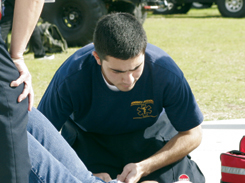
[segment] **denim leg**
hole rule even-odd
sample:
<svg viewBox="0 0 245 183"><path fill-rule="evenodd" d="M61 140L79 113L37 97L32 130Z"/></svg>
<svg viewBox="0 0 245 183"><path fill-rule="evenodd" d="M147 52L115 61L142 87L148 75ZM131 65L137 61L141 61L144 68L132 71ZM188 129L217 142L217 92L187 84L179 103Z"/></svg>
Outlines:
<svg viewBox="0 0 245 183"><path fill-rule="evenodd" d="M29 178L29 183L61 183L65 182L74 183L80 183L82 182L75 177L74 177L66 167L49 153L28 131L28 144L29 144L28 148L30 156L31 163L32 165L31 172Z"/></svg>
<svg viewBox="0 0 245 183"><path fill-rule="evenodd" d="M28 148L30 156L32 167L32 171L30 175L30 183L38 182L53 183L62 183L66 182L73 183L104 183L100 179L92 175L87 169L83 163L76 154L75 152L46 117L43 116L37 109L33 108L31 112L29 112L29 119L27 127L28 133Z"/></svg>

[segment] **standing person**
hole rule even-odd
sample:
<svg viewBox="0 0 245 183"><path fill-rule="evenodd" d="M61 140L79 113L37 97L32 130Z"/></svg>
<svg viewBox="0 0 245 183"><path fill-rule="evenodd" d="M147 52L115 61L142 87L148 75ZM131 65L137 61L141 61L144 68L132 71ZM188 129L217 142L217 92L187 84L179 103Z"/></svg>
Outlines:
<svg viewBox="0 0 245 183"><path fill-rule="evenodd" d="M5 0L4 3L3 16L0 22L2 39L5 41L6 41L8 35L12 28L13 19L14 7L15 0ZM37 59L45 59L50 60L54 59L54 55L46 55L43 45L41 35L40 30L37 25L36 25L30 38L30 42L29 40L30 46L31 48L34 53L34 58Z"/></svg>
<svg viewBox="0 0 245 183"><path fill-rule="evenodd" d="M31 76L24 62L23 53L39 17L43 6L44 0L16 0L14 12L11 41L10 52L7 51L5 44L0 35L0 136L1 134L0 143L1 150L0 153L0 182L7 183L27 183L29 178L30 166L27 143L27 137L26 126L28 118L28 110L31 110L33 103L33 99L34 97L31 82Z"/></svg>
<svg viewBox="0 0 245 183"><path fill-rule="evenodd" d="M159 48L147 42L147 38L143 27L132 15L125 13L115 13L107 15L98 22L94 34L94 44L90 44L80 49L64 62L62 66L58 69L40 102L38 108L53 124L58 130L62 130L62 134L73 148L89 170L94 173L105 172L109 174L112 179L118 178L121 182L132 183L141 182L147 180L156 181L162 183L169 183L184 179L196 183L204 183L205 179L198 167L187 155L200 144L202 139L201 124L203 120L203 116L197 104L193 94L182 72L169 55Z"/></svg>
<svg viewBox="0 0 245 183"><path fill-rule="evenodd" d="M45 53L45 49L44 49L42 41L41 34L40 30L38 26L35 26L35 28L32 35L31 34L30 42L30 46L32 50L34 53L34 57L35 59L44 60L50 60L54 59L54 55L48 55Z"/></svg>

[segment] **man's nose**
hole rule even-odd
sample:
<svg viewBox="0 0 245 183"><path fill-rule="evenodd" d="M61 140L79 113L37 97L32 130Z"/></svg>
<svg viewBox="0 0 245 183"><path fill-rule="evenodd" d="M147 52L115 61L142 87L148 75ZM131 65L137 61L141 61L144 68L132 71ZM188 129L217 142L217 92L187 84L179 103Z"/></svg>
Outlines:
<svg viewBox="0 0 245 183"><path fill-rule="evenodd" d="M123 83L128 84L132 84L134 81L133 73L131 72L127 72L125 73L124 74L123 79Z"/></svg>

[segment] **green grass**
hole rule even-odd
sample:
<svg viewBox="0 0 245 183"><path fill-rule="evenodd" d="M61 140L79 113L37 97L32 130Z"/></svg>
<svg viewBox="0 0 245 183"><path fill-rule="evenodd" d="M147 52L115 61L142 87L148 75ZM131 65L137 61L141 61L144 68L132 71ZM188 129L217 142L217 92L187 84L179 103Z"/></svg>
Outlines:
<svg viewBox="0 0 245 183"><path fill-rule="evenodd" d="M183 71L191 87L199 105L205 117L205 120L217 120L228 119L245 118L245 54L244 50L245 46L245 19L222 18L215 5L213 8L200 10L192 9L187 14L181 15L154 15L150 13L144 24L145 29L148 37L148 42L157 45L167 52L175 61ZM33 78L33 85L35 93L35 105L36 107L54 73L64 60L79 48L69 48L68 53L56 54L56 59L49 61L40 61L34 60L32 54L25 55L26 62Z"/></svg>
<svg viewBox="0 0 245 183"><path fill-rule="evenodd" d="M35 95L34 105L36 108L38 104L46 89L54 74L61 64L71 55L79 48L69 48L67 52L68 53L56 54L55 55L55 59L53 60L35 60L33 54L29 53L31 54L24 55L25 61L32 76L32 83Z"/></svg>

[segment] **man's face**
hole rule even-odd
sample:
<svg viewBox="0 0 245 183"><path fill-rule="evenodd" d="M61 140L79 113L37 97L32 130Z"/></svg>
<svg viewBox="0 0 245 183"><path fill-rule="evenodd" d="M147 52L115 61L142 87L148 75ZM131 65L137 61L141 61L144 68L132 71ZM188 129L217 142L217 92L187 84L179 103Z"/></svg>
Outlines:
<svg viewBox="0 0 245 183"><path fill-rule="evenodd" d="M115 86L121 91L130 91L135 85L135 84L142 74L144 66L144 58L145 58L143 53L133 58L131 58L127 60L123 60L119 59L109 56L106 57L106 60L102 60L102 64L96 52L92 52L98 64L101 65L103 75L108 83Z"/></svg>

